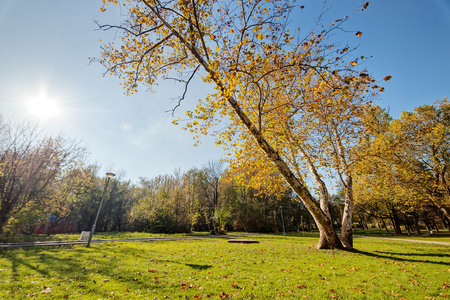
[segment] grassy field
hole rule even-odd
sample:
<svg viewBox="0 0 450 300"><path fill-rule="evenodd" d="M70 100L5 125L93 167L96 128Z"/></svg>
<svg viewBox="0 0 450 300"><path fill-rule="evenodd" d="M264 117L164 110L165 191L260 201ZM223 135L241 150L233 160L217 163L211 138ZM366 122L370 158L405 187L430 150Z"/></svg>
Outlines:
<svg viewBox="0 0 450 300"><path fill-rule="evenodd" d="M446 246L419 244L380 239L355 238L355 247L359 250L352 252L337 250L316 250L312 245L317 242L317 237L301 234L296 236L264 235L252 237L261 243L255 244L239 244L229 243L224 239L217 239L152 242L128 242L93 244L92 249L80 245L0 250L0 299L25 299L32 297L43 299L196 299L204 298L221 299L437 299L450 298L450 248Z"/></svg>

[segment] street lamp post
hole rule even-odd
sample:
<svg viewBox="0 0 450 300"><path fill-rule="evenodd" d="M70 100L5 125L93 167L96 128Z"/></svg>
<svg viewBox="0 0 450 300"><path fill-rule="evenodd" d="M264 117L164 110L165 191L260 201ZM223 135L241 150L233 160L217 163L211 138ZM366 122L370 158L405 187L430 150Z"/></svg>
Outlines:
<svg viewBox="0 0 450 300"><path fill-rule="evenodd" d="M282 221L283 231L283 235L286 235L285 230L284 219L283 212L283 208L284 207L280 206L281 214Z"/></svg>
<svg viewBox="0 0 450 300"><path fill-rule="evenodd" d="M101 200L97 213L94 223L90 232L89 238L86 247L90 247L91 242L93 235L95 231L96 225L99 215L105 195L110 179L114 177L116 175L113 173L108 172L107 174L106 172L107 178L107 182L105 186Z"/></svg>

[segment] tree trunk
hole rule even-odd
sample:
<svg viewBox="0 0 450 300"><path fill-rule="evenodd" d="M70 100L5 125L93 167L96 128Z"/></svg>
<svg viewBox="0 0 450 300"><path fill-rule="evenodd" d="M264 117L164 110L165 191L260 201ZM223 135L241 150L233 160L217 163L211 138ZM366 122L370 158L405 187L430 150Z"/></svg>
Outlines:
<svg viewBox="0 0 450 300"><path fill-rule="evenodd" d="M400 220L398 215L396 211L393 211L393 216L392 221L394 226L394 230L395 234L402 235L402 231L400 225Z"/></svg>
<svg viewBox="0 0 450 300"><path fill-rule="evenodd" d="M6 224L7 223L9 218L9 214L12 208L11 201L10 201L6 199L1 199L0 202L0 232L1 234L3 232L3 228Z"/></svg>
<svg viewBox="0 0 450 300"><path fill-rule="evenodd" d="M437 233L439 233L439 227L436 223L434 219L433 221L433 225Z"/></svg>
<svg viewBox="0 0 450 300"><path fill-rule="evenodd" d="M344 187L345 191L345 201L344 210L342 218L342 223L340 240L346 248L352 249L353 247L352 220L353 222L353 208L354 204L353 200L352 177L350 174L347 174L346 183Z"/></svg>
<svg viewBox="0 0 450 300"><path fill-rule="evenodd" d="M441 205L443 204L439 202L441 201L436 201L435 197L434 197L427 192L427 195L430 200L438 207L441 212L446 218L450 220L450 211L445 205Z"/></svg>
<svg viewBox="0 0 450 300"><path fill-rule="evenodd" d="M419 219L415 216L414 215L415 223L418 236L419 235L421 235L420 227L419 223Z"/></svg>
<svg viewBox="0 0 450 300"><path fill-rule="evenodd" d="M385 229L390 236L390 233L385 222L383 218L381 218L381 220Z"/></svg>
<svg viewBox="0 0 450 300"><path fill-rule="evenodd" d="M443 218L444 228L448 228L446 229L450 230L450 220L448 219L444 216Z"/></svg>
<svg viewBox="0 0 450 300"><path fill-rule="evenodd" d="M325 184L318 173L311 159L304 150L302 146L298 144L298 149L305 160L312 175L316 184L320 191L320 207L325 214L330 220L331 222L331 215L329 209L329 194L327 188ZM291 132L289 128L289 133L292 133Z"/></svg>
<svg viewBox="0 0 450 300"><path fill-rule="evenodd" d="M411 227L410 223L408 219L408 216L406 216L405 219L405 227L408 232L408 235L411 235Z"/></svg>
<svg viewBox="0 0 450 300"><path fill-rule="evenodd" d="M353 196L352 175L348 164L346 160L344 147L340 138L336 125L333 125L332 131L336 145L337 156L338 156L340 162L340 166L342 171L345 176L345 182L342 177L341 171L338 171L341 180L344 186L345 194L345 200L344 209L342 217L341 230L341 234L340 239L345 248L353 249L352 223L353 223L353 213L354 207Z"/></svg>
<svg viewBox="0 0 450 300"><path fill-rule="evenodd" d="M228 102L242 122L247 128L260 148L265 152L267 156L274 164L280 173L299 197L314 219L319 229L321 236L319 243L317 246L318 249L325 249L344 248L336 233L329 218L323 211L307 189L292 172L285 162L280 156L277 151L274 150L265 139L262 134L251 121L233 97L227 97ZM224 95L228 94L226 89L215 74L207 67L206 62L204 62L205 69L211 74Z"/></svg>

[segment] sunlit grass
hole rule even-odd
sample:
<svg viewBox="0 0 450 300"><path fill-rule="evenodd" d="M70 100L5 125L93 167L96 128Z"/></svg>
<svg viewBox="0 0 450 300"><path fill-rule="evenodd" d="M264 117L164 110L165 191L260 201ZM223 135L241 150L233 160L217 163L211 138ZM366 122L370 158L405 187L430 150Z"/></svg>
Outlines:
<svg viewBox="0 0 450 300"><path fill-rule="evenodd" d="M212 239L154 242L137 242L93 244L92 249L80 245L0 250L0 299L23 299L35 295L42 299L158 299L232 298L237 299L296 299L300 298L319 299L420 299L443 298L450 294L450 266L449 247L378 239L356 238L355 245L358 251L350 252L337 250L331 251L316 250L312 245L317 242L317 237L263 235L254 237L260 244L232 244L222 239Z"/></svg>

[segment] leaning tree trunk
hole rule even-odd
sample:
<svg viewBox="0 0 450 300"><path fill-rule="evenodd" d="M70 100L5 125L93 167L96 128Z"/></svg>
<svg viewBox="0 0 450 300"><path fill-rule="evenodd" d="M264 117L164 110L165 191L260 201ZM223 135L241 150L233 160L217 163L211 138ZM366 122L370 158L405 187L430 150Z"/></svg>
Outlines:
<svg viewBox="0 0 450 300"><path fill-rule="evenodd" d="M337 235L332 225L331 221L323 211L304 185L300 182L277 152L271 147L241 108L233 97L228 97L228 101L240 119L250 132L261 149L265 152L267 156L275 165L280 173L297 194L313 217L320 231L320 238L319 243L317 246L318 249L326 249L343 248L342 244ZM225 94L225 89L220 82L216 82ZM217 78L215 75L213 78Z"/></svg>

